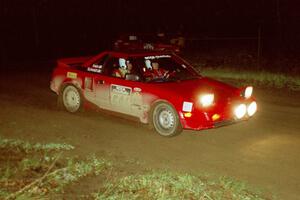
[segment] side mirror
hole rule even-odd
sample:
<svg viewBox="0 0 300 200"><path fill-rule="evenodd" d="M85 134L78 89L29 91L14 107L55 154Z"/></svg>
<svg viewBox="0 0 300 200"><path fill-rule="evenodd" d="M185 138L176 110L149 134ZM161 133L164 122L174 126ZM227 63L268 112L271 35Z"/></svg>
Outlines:
<svg viewBox="0 0 300 200"><path fill-rule="evenodd" d="M140 80L140 76L139 76L135 74L126 74L125 76L125 80L135 81L139 81Z"/></svg>

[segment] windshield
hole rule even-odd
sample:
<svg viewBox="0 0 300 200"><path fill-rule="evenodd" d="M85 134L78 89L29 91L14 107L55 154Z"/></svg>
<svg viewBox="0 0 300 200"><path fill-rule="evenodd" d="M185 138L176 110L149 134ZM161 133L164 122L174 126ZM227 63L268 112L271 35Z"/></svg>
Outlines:
<svg viewBox="0 0 300 200"><path fill-rule="evenodd" d="M156 56L151 56L139 57L135 59L136 63L139 67L139 69L142 79L146 82L163 82L176 81L194 79L201 77L190 65L178 57L173 55L154 55Z"/></svg>

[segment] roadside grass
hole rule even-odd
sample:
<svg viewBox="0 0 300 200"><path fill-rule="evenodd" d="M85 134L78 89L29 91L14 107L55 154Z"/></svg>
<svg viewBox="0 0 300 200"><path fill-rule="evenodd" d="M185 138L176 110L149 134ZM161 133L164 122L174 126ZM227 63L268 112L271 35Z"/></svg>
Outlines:
<svg viewBox="0 0 300 200"><path fill-rule="evenodd" d="M210 77L224 81L234 82L235 85L242 84L249 84L260 87L267 88L282 88L287 89L293 91L300 91L300 73L298 65L298 62L285 60L280 62L281 63L274 62L272 67L266 60L262 60L261 66L257 66L257 61L255 57L252 53L238 52L227 54L225 52L221 52L217 54L198 53L194 53L188 52L184 56L202 75Z"/></svg>
<svg viewBox="0 0 300 200"><path fill-rule="evenodd" d="M122 199L151 199L155 200L176 199L188 199L227 200L256 200L271 199L263 196L258 190L250 189L244 182L240 182L230 178L224 177L217 179L212 179L205 175L199 176L183 173L168 171L151 170L147 173L128 176L121 178L115 182L108 183L97 193L93 194L93 197L97 200L107 199L111 200Z"/></svg>
<svg viewBox="0 0 300 200"><path fill-rule="evenodd" d="M64 192L68 192L67 187L74 187L79 195L82 189L78 183L86 180L85 177L101 177L96 181L98 189L78 197L71 194L66 198L87 199L93 199L97 200L106 199L159 199L163 200L168 199L201 199L214 200L223 199L233 200L237 199L250 200L262 200L273 199L243 182L227 177L222 177L218 178L207 174L196 174L177 172L172 170L150 169L145 168L139 161L125 161L121 159L114 160L110 159L98 158L94 155L89 156L85 158L63 156L64 152L74 149L73 146L66 144L32 144L18 140L11 140L0 138L0 199L65 199Z"/></svg>
<svg viewBox="0 0 300 200"><path fill-rule="evenodd" d="M66 144L57 144L53 143L47 144L32 144L18 140L4 139L0 137L0 151L1 155L0 160L0 199L46 199L50 196L56 194L63 193L66 186L88 175L97 175L110 166L110 162L103 159L99 159L94 156L90 156L85 159L80 159L75 157L71 158L61 155L66 151L73 149L75 148L73 146Z"/></svg>
<svg viewBox="0 0 300 200"><path fill-rule="evenodd" d="M206 67L202 67L204 68L198 69L202 75L222 80L226 81L227 80L232 80L236 82L242 84L249 84L260 87L285 88L294 91L300 91L300 76L293 76L291 75L272 72L262 71L254 71L243 69L245 70L239 70L234 68L226 67L214 68Z"/></svg>
<svg viewBox="0 0 300 200"><path fill-rule="evenodd" d="M0 137L0 148L3 148L14 149L17 151L23 151L27 153L34 151L43 151L47 152L52 151L67 150L71 150L75 148L71 145L67 144L59 144L55 143L41 144L40 143L32 144L31 143L20 140L6 139L4 139Z"/></svg>

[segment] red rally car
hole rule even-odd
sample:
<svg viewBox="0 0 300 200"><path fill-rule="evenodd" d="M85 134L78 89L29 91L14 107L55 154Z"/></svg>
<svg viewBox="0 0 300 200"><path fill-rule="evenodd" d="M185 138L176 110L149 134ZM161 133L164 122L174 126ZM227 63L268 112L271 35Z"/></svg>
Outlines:
<svg viewBox="0 0 300 200"><path fill-rule="evenodd" d="M157 52L123 52L107 51L92 57L67 58L58 60L56 68L54 69L50 87L58 96L58 102L66 110L73 113L79 111L83 107L87 107L100 109L135 117L143 123L149 124L153 126L157 133L163 136L173 136L180 133L184 129L200 130L217 127L248 119L256 113L257 107L256 101L252 95L253 90L252 86L237 88L201 75L187 62L177 55L171 53Z"/></svg>

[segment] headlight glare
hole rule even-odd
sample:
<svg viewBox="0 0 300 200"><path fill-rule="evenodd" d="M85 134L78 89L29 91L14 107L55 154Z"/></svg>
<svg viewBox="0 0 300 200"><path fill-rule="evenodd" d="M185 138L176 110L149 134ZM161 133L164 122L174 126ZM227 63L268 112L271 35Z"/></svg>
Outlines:
<svg viewBox="0 0 300 200"><path fill-rule="evenodd" d="M246 112L247 112L247 108L245 104L241 104L239 105L234 109L234 113L237 118L240 119L245 116Z"/></svg>
<svg viewBox="0 0 300 200"><path fill-rule="evenodd" d="M244 92L244 97L248 99L249 98L252 96L253 91L253 87L252 86L248 86L248 88L247 86Z"/></svg>
<svg viewBox="0 0 300 200"><path fill-rule="evenodd" d="M257 103L254 101L248 106L247 111L248 115L251 116L252 116L256 113L257 109Z"/></svg>
<svg viewBox="0 0 300 200"><path fill-rule="evenodd" d="M212 105L214 100L214 94L207 94L200 96L200 102L202 106L206 107Z"/></svg>

